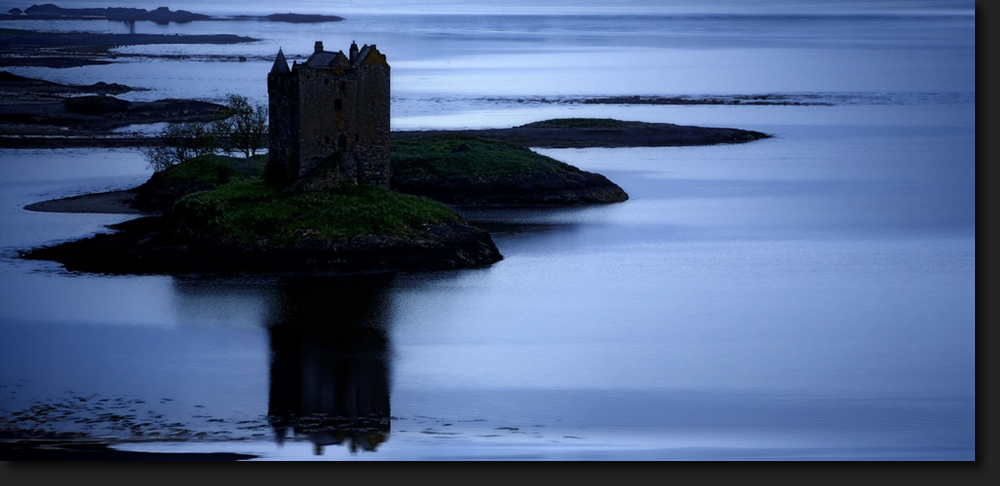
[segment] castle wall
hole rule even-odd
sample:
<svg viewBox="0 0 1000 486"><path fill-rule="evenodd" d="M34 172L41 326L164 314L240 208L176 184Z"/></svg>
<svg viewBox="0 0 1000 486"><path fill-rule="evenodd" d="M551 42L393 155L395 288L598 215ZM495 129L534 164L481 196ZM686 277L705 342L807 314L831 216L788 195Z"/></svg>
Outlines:
<svg viewBox="0 0 1000 486"><path fill-rule="evenodd" d="M355 112L353 99L357 96L358 81L355 77L338 75L329 69L301 69L298 76L299 88L300 123L298 134L301 166L297 177L302 177L336 153L348 153L355 151L355 143L353 135L356 131L354 125ZM346 178L356 179L356 167L346 167L354 162L345 158L343 171Z"/></svg>
<svg viewBox="0 0 1000 486"><path fill-rule="evenodd" d="M295 64L288 73L277 72L281 68L272 69L268 82L271 132L269 146L271 160L285 167L287 181L293 181L315 171L321 166L331 164L336 166L332 173L328 166L323 170L332 185L343 183L370 183L388 188L390 178L389 141L390 119L390 86L389 67L384 56L372 46L362 49L354 63L341 53L321 52L321 43L311 59L302 65Z"/></svg>
<svg viewBox="0 0 1000 486"><path fill-rule="evenodd" d="M359 180L389 188L390 172L389 158L390 154L390 110L391 106L390 89L390 69L383 55L374 49L369 51L357 67L359 91L356 100L356 128L359 141L357 151L359 162Z"/></svg>
<svg viewBox="0 0 1000 486"><path fill-rule="evenodd" d="M298 131L299 109L300 104L297 81L289 74L277 74L271 73L268 77L269 109L269 160L285 168L284 178L292 179L298 176L299 167L298 158Z"/></svg>

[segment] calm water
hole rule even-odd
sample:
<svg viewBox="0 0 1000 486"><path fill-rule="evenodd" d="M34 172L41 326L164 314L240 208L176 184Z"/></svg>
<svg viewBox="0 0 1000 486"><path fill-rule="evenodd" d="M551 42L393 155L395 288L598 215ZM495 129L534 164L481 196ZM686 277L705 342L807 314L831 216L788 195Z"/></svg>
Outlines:
<svg viewBox="0 0 1000 486"><path fill-rule="evenodd" d="M153 89L126 95L136 100L186 96L219 101L227 91L265 100L265 74L279 45L291 57L308 54L317 39L336 51L355 41L378 44L393 68L393 128L506 127L565 115L753 129L776 135L750 144L683 148L537 149L544 154L611 178L632 196L625 204L570 209L464 210L467 218L490 229L505 259L487 269L345 278L322 276L296 278L118 277L68 273L55 264L13 259L18 249L88 236L128 216L31 213L22 206L39 200L138 185L150 175L138 150L0 150L0 411L21 428L81 432L128 441L121 449L249 452L277 460L512 459L671 459L975 460L975 19L968 4L931 3L932 9L849 11L836 6L802 13L776 3L763 15L709 8L663 9L639 2L621 16L587 3L568 10L556 2L529 15L467 15L453 2L428 15L359 11L342 23L300 27L262 22L219 22L137 27L153 33L238 32L263 39L250 45L122 48L123 53L190 54L187 60L129 58L117 65L69 69L19 68L17 74L81 83L107 81ZM727 95L780 93L825 100L831 106L641 106L550 103L598 95ZM33 28L125 31L122 25L102 22L44 22ZM288 11L322 11L312 2L297 2Z"/></svg>

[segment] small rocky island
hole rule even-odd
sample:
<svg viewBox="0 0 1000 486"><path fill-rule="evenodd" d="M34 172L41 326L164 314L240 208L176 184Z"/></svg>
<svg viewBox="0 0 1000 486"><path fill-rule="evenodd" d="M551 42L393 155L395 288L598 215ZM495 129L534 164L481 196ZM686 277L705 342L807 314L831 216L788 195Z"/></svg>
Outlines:
<svg viewBox="0 0 1000 486"><path fill-rule="evenodd" d="M284 185L263 179L267 156L247 159L205 155L160 172L133 193L127 191L110 198L147 209L171 206L161 213L132 220L112 227L117 232L23 252L23 258L59 261L67 270L117 274L170 274L268 272L356 272L466 268L487 265L502 258L487 231L467 225L456 212L444 204L365 183L318 190L302 189L312 184L325 184L324 175L303 177L301 186ZM180 196L172 205L168 200Z"/></svg>
<svg viewBox="0 0 1000 486"><path fill-rule="evenodd" d="M270 111L268 158L240 166L218 156L206 155L169 167L152 178L149 192L169 186L184 188L175 193L181 196L162 214L118 224L115 233L23 253L24 258L59 260L67 269L113 273L309 272L321 271L346 272L476 267L493 263L503 258L487 232L466 224L456 212L442 203L389 190L389 64L375 46L351 46L349 58L342 52L327 52L319 42L308 62L290 68L280 51L268 76Z"/></svg>
<svg viewBox="0 0 1000 486"><path fill-rule="evenodd" d="M585 171L502 140L479 137L458 133L451 135L433 135L394 138L392 145L392 188L400 192L422 196L452 205L469 206L567 205L622 202L629 198L625 191L602 175Z"/></svg>
<svg viewBox="0 0 1000 486"><path fill-rule="evenodd" d="M768 137L762 133L733 129L689 127L602 119L557 119L506 129L447 132L389 132L389 64L375 46L351 46L349 52L328 52L319 41L308 61L290 67L280 50L268 75L269 111L268 154L240 158L208 154L189 159L156 172L146 183L134 189L35 203L25 208L38 211L135 213L145 216L110 227L116 232L21 252L22 258L59 261L69 270L119 274L190 274L248 272L363 272L468 268L493 264L503 258L487 231L468 225L449 205L544 206L615 203L629 199L624 190L600 174L590 173L528 150L527 146L649 146L738 143ZM86 102L97 106L114 105L113 96Z"/></svg>

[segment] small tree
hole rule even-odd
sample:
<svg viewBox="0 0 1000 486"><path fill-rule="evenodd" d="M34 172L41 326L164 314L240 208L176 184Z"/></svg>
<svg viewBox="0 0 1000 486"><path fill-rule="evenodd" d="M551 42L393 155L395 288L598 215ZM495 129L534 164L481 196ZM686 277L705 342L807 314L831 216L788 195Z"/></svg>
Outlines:
<svg viewBox="0 0 1000 486"><path fill-rule="evenodd" d="M213 131L220 148L227 153L240 153L247 158L254 156L266 144L268 134L267 107L259 104L255 106L250 104L249 100L244 96L233 94L227 94L227 106L216 114L217 118L213 124Z"/></svg>
<svg viewBox="0 0 1000 486"><path fill-rule="evenodd" d="M149 165L154 171L159 172L179 163L198 156L215 152L216 143L215 138L211 131L202 124L198 123L170 123L159 135L160 143L145 150L144 154Z"/></svg>

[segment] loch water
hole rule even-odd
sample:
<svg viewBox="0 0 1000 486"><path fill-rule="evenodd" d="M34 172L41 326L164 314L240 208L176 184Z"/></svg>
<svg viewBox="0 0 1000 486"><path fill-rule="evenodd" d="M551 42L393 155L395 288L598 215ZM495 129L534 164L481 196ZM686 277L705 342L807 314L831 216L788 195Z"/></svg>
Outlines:
<svg viewBox="0 0 1000 486"><path fill-rule="evenodd" d="M9 68L17 74L82 84L104 81L151 89L122 95L129 100L186 97L218 101L230 91L264 102L266 73L279 46L291 58L309 53L316 39L335 51L357 43L377 44L393 68L393 129L506 127L557 117L595 117L751 129L774 135L752 143L698 147L534 150L613 180L631 196L625 203L571 208L461 209L465 218L489 230L505 259L489 267L471 270L348 276L114 276L66 272L57 263L19 260L17 250L89 236L133 215L32 213L22 207L41 200L137 186L151 175L138 149L1 149L0 157L0 405L3 427L108 438L123 450L249 453L267 460L970 460L976 459L975 152L975 14L964 2L927 2L938 9L808 10L785 7L752 11L665 9L641 2L617 15L596 4L567 13L560 2L538 11L474 14L445 1L442 11L395 13L362 10L335 24L300 25L239 21L136 25L137 31L172 33L239 33L263 39L253 44L126 47L118 64L65 69ZM668 96L785 95L800 105L608 105L579 103L582 98L607 95ZM33 22L34 29L123 31L115 22ZM291 2L292 10L321 11L315 2Z"/></svg>

